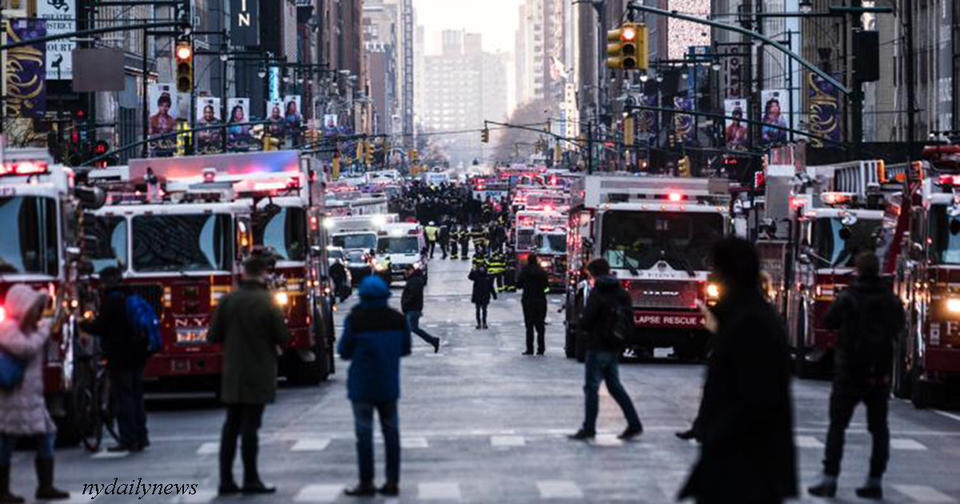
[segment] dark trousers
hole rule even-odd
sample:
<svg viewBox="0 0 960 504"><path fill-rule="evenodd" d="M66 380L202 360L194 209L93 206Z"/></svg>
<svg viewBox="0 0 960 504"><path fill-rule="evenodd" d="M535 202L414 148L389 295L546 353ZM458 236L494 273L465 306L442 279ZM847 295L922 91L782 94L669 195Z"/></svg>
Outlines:
<svg viewBox="0 0 960 504"><path fill-rule="evenodd" d="M884 474L889 457L889 445L890 437L887 419L888 411L889 390L885 387L876 387L857 393L837 390L835 386L831 395L829 408L830 422L825 446L824 473L831 476L839 476L845 438L845 431L850 422L857 404L862 402L866 405L867 427L872 437L872 447L870 463L870 476L879 478Z"/></svg>
<svg viewBox="0 0 960 504"><path fill-rule="evenodd" d="M242 450L241 455L244 471L244 483L255 483L260 481L257 466L258 442L258 429L260 428L265 404L228 404L227 409L226 419L223 425L221 438L219 458L220 466L220 480L222 485L233 481L232 467L236 452L237 436L242 439Z"/></svg>
<svg viewBox="0 0 960 504"><path fill-rule="evenodd" d="M458 241L454 240L449 241L450 247L451 258L457 258L458 254Z"/></svg>
<svg viewBox="0 0 960 504"><path fill-rule="evenodd" d="M360 482L372 484L374 479L373 419L374 410L376 410L380 420L386 455L386 474L388 483L399 483L400 461L400 443L398 410L396 401L373 403L353 401L352 406L355 424L356 444Z"/></svg>
<svg viewBox="0 0 960 504"><path fill-rule="evenodd" d="M419 321L422 316L422 312L418 311L410 311L405 313L405 317L408 325L411 332L415 334L429 344L433 345L439 342L439 338L433 336L428 333L419 327Z"/></svg>
<svg viewBox="0 0 960 504"><path fill-rule="evenodd" d="M134 447L148 444L143 386L143 366L138 366L133 369L127 370L110 370L112 396L117 422L121 444Z"/></svg>
<svg viewBox="0 0 960 504"><path fill-rule="evenodd" d="M434 256L434 254L436 246L436 241L429 241L428 239L427 246L427 247L429 251L429 257L432 259Z"/></svg>
<svg viewBox="0 0 960 504"><path fill-rule="evenodd" d="M547 307L546 299L542 300L523 301L522 304L525 328L526 330L526 352L533 352L534 331L536 331L538 352L543 353L545 350L545 322Z"/></svg>
<svg viewBox="0 0 960 504"><path fill-rule="evenodd" d="M469 240L460 240L460 251L461 259L465 260L469 258Z"/></svg>
<svg viewBox="0 0 960 504"><path fill-rule="evenodd" d="M642 425L631 399L620 382L618 368L618 354L605 351L587 351L585 365L585 383L584 387L585 399L585 417L582 429L587 432L596 433L596 419L598 414L599 402L598 392L601 381L605 382L609 393L619 405L628 422L628 426L640 429Z"/></svg>
<svg viewBox="0 0 960 504"><path fill-rule="evenodd" d="M477 324L478 326L487 324L487 316L488 304L475 304L475 312Z"/></svg>
<svg viewBox="0 0 960 504"><path fill-rule="evenodd" d="M449 242L449 240L440 240L440 244L442 255L442 259L446 259L448 254Z"/></svg>

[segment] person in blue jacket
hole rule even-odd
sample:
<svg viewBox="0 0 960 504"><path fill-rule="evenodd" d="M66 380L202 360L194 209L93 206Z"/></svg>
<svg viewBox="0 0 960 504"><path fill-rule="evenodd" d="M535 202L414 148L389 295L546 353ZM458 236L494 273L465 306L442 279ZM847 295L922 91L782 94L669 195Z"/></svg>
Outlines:
<svg viewBox="0 0 960 504"><path fill-rule="evenodd" d="M359 484L354 488L345 490L345 494L351 496L373 496L379 491L383 495L394 496L399 494L400 442L397 404L400 394L400 358L411 354L411 333L403 315L386 304L390 294L388 285L378 276L370 275L361 282L358 289L360 302L346 318L338 349L341 358L352 361L348 373L347 388L354 415L359 472ZM374 485L373 419L374 409L379 416L385 444L387 483L378 490Z"/></svg>

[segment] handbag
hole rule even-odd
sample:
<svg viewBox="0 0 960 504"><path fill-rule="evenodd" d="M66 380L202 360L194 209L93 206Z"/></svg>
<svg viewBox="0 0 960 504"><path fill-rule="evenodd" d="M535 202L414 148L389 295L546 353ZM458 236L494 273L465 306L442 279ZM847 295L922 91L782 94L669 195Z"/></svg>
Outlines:
<svg viewBox="0 0 960 504"><path fill-rule="evenodd" d="M20 360L0 349L0 390L10 391L17 387L23 381L24 367L24 363Z"/></svg>

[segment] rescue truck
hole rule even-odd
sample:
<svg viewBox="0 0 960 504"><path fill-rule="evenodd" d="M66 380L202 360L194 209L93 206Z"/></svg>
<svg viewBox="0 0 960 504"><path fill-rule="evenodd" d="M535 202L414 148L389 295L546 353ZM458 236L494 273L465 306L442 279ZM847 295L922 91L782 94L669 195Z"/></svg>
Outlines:
<svg viewBox="0 0 960 504"><path fill-rule="evenodd" d="M428 277L428 263L426 253L426 242L423 227L417 223L387 223L378 230L377 250L375 264L375 270L379 273L385 273L389 270L391 280L404 280L407 269L411 266L422 270L425 283Z"/></svg>
<svg viewBox="0 0 960 504"><path fill-rule="evenodd" d="M713 244L730 232L730 210L729 181L721 179L604 176L591 175L578 180L572 188L572 206L569 213L567 253L568 259L566 295L566 355L582 359L583 351L577 325L591 288L585 268L592 259L604 257L610 264L613 272L631 297L634 312L635 332L627 342L627 354L651 356L655 347L672 347L679 358L695 358L704 356L707 334L696 302L714 304L721 294L719 285L712 282L709 273L708 257Z"/></svg>
<svg viewBox="0 0 960 504"><path fill-rule="evenodd" d="M567 250L567 239L566 234L567 216L559 212L549 211L532 211L524 210L516 213L513 229L513 245L517 264L521 267L525 264L531 254L536 254L541 266L548 274L551 289L564 289L567 270L566 254Z"/></svg>
<svg viewBox="0 0 960 504"><path fill-rule="evenodd" d="M380 213L378 214L335 217L324 218L323 225L328 231L332 245L343 248L347 252L361 250L365 252L376 252L378 232L385 224L398 222L398 215Z"/></svg>
<svg viewBox="0 0 960 504"><path fill-rule="evenodd" d="M85 254L90 243L85 239L84 212L103 204L102 192L77 184L77 175L72 169L55 164L45 149L4 149L0 166L0 226L6 235L0 250L0 322L7 316L2 307L2 300L11 286L22 283L48 292L51 302L45 315L50 316L57 311L55 304L59 303L59 324L54 327L44 352L43 377L44 392L48 410L58 426L58 435L61 442L73 444L99 428L100 404L95 376L99 365L96 340L83 333L79 327L81 319L92 317L97 305L96 293L89 281L91 265Z"/></svg>

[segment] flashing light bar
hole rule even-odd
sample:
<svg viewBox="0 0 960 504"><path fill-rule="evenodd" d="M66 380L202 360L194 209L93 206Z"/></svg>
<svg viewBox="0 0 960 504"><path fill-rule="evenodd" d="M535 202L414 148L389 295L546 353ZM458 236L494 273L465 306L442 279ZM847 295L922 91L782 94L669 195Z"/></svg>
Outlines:
<svg viewBox="0 0 960 504"><path fill-rule="evenodd" d="M792 209L796 210L802 208L808 204L807 199L802 197L790 196L789 199L789 205Z"/></svg>
<svg viewBox="0 0 960 504"><path fill-rule="evenodd" d="M822 192L821 195L821 200L824 204L831 205L846 204L850 203L853 199L853 195L851 193L831 192Z"/></svg>
<svg viewBox="0 0 960 504"><path fill-rule="evenodd" d="M938 184L942 186L949 186L953 187L960 186L960 175L941 175L938 179Z"/></svg>
<svg viewBox="0 0 960 504"><path fill-rule="evenodd" d="M668 195L668 200L671 202L678 202L683 201L684 197L681 193L675 192L670 192Z"/></svg>
<svg viewBox="0 0 960 504"><path fill-rule="evenodd" d="M43 174L48 173L48 163L43 161L13 161L3 163L0 167L0 176L25 176Z"/></svg>

